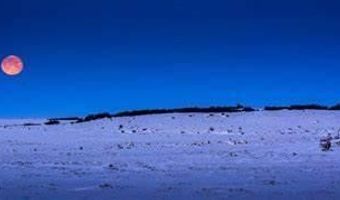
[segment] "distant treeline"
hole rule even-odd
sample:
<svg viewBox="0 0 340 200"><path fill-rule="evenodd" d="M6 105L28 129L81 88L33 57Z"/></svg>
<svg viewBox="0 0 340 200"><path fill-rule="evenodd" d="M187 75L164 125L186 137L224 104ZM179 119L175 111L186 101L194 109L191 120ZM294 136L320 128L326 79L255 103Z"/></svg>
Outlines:
<svg viewBox="0 0 340 200"><path fill-rule="evenodd" d="M254 108L246 106L238 105L237 106L221 107L210 107L206 108L194 107L189 108L167 109L154 109L142 110L130 111L120 112L113 115L111 116L114 117L137 116L142 115L158 114L175 113L219 113L224 112L228 113L235 112L250 112L259 110ZM308 104L304 105L300 105L282 106L268 106L263 109L269 111L282 110L340 110L340 104L338 104L334 106L329 107L315 104Z"/></svg>
<svg viewBox="0 0 340 200"><path fill-rule="evenodd" d="M81 117L63 117L61 118L51 118L48 120L53 121L75 121L81 119Z"/></svg>
<svg viewBox="0 0 340 200"><path fill-rule="evenodd" d="M120 112L115 114L114 117L135 116L143 115L156 114L177 113L209 113L226 112L230 113L231 112L249 112L254 111L256 110L250 107L246 107L241 105L236 105L238 106L220 107L209 107L205 108L195 107L184 108L166 109L156 109L140 110L132 111Z"/></svg>
<svg viewBox="0 0 340 200"><path fill-rule="evenodd" d="M326 106L315 104L309 104L305 105L300 105L282 106L268 106L263 109L269 111L286 110L340 110L340 104L338 104L334 106Z"/></svg>
<svg viewBox="0 0 340 200"><path fill-rule="evenodd" d="M59 121L66 120L74 121L74 123L78 123L91 121L106 118L110 119L114 117L127 117L136 116L157 114L178 113L221 113L244 112L250 112L259 110L251 107L240 105L235 106L219 106L203 108L199 107L178 108L170 109L152 109L138 110L121 112L115 113L117 114L105 113L91 114L84 117L74 117L60 118L56 118L48 119L50 120L44 124L48 125L54 125L59 123ZM290 110L340 110L340 104L333 106L327 107L329 106L324 106L316 104L308 104L306 105L302 105L280 106L267 106L263 109L267 111Z"/></svg>
<svg viewBox="0 0 340 200"><path fill-rule="evenodd" d="M99 119L107 118L120 117L128 117L135 116L148 115L157 114L178 113L211 113L224 112L228 113L233 112L249 112L254 111L256 110L250 107L246 107L241 105L236 105L238 106L220 107L209 107L205 108L193 107L186 108L164 109L153 109L137 110L131 111L119 112L115 114L106 113L92 114L82 118L76 120L76 123L91 121Z"/></svg>

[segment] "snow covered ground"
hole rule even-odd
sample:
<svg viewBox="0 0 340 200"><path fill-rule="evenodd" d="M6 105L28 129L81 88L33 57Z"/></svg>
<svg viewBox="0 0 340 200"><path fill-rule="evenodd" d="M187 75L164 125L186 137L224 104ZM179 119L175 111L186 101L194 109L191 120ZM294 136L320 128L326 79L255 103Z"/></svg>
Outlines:
<svg viewBox="0 0 340 200"><path fill-rule="evenodd" d="M46 120L0 120L0 200L33 199L63 200L68 199L104 199L262 199L328 199L340 199L340 146L333 141L331 151L321 151L319 144L320 138L329 134L336 137L340 128L340 112L322 111L261 111L248 113L180 114L169 114L107 119L77 124L71 124L64 122L60 125L22 126L23 123L40 123Z"/></svg>

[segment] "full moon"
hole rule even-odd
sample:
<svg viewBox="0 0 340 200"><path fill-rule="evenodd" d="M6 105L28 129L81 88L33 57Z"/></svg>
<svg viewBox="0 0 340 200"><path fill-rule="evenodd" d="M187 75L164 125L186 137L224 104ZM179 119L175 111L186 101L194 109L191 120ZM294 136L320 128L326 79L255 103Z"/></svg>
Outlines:
<svg viewBox="0 0 340 200"><path fill-rule="evenodd" d="M22 72L23 68L24 65L22 60L17 56L13 55L11 55L6 57L2 60L1 67L2 71L7 75L12 76L20 74Z"/></svg>

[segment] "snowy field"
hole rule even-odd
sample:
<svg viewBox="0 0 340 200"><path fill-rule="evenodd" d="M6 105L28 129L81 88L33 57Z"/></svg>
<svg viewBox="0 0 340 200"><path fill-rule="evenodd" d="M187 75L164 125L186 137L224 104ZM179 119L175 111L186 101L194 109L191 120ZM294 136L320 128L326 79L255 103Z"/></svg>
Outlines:
<svg viewBox="0 0 340 200"><path fill-rule="evenodd" d="M320 137L329 135L336 137L340 128L340 112L322 111L258 111L260 112L238 113L170 114L115 118L76 124L65 122L59 125L24 126L19 124L28 123L41 123L47 120L0 120L0 200L31 200L40 199L57 200L80 199L88 200L141 199L275 199L340 200L340 145L333 141L330 151L322 151L319 144Z"/></svg>

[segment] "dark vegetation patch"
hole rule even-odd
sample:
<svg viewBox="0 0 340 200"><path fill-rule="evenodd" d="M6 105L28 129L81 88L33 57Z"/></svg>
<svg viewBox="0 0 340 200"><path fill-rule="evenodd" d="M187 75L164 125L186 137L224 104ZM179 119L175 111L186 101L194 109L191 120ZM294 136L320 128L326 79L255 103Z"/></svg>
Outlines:
<svg viewBox="0 0 340 200"><path fill-rule="evenodd" d="M145 115L161 114L178 113L209 113L210 116L213 116L213 113L221 113L227 117L230 116L225 113L242 112L250 112L258 110L251 107L240 105L234 106L218 106L202 108L203 107L189 107L185 108L163 109L149 109L128 111L120 112L113 114L107 113L109 112L95 114L91 114L84 117L72 117L56 118L52 118L48 119L48 121L44 123L46 125L55 125L60 124L60 121L73 121L70 123L79 123L92 121L100 119L110 119L114 117L129 117ZM267 111L290 110L330 110L334 111L336 110L340 110L340 103L333 106L326 106L315 104L307 104L303 105L279 106L267 106L263 108ZM24 126L38 126L42 124L36 123L26 123L20 125ZM19 125L5 125L4 128L12 126L20 126ZM193 115L189 115L189 117L193 117ZM176 119L173 116L172 119Z"/></svg>
<svg viewBox="0 0 340 200"><path fill-rule="evenodd" d="M43 124L48 125L56 125L60 124L60 121L58 120L53 119L49 119L48 121Z"/></svg>
<svg viewBox="0 0 340 200"><path fill-rule="evenodd" d="M220 106L208 107L204 108L200 107L177 108L171 109L151 109L139 110L119 112L114 114L106 113L93 114L85 116L84 118L74 117L76 118L58 118L61 119L76 120L75 123L79 123L91 121L101 119L110 119L114 117L129 117L147 115L159 114L180 113L210 113L212 116L212 113L222 113L226 115L225 113L242 112L252 112L257 110L253 108L247 106L239 105L234 106ZM269 111L284 110L340 110L340 104L333 106L329 107L321 105L315 104L307 104L303 105L279 106L268 106L263 109Z"/></svg>
<svg viewBox="0 0 340 200"><path fill-rule="evenodd" d="M328 110L328 107L326 106L319 105L315 104L311 104L309 105L293 105L288 108L291 110Z"/></svg>
<svg viewBox="0 0 340 200"><path fill-rule="evenodd" d="M62 118L51 118L47 120L53 121L51 120L62 121L76 121L82 119L81 117L66 117Z"/></svg>
<svg viewBox="0 0 340 200"><path fill-rule="evenodd" d="M210 107L206 108L192 107L187 108L167 109L154 109L140 110L132 111L120 112L113 115L113 117L119 117L138 116L143 115L158 114L179 113L210 113L231 112L249 112L254 111L256 110L250 107L246 107L241 105L236 105L238 106L224 107Z"/></svg>
<svg viewBox="0 0 340 200"><path fill-rule="evenodd" d="M265 109L263 110L270 111L284 110L288 110L289 108L290 107L280 106L267 106L263 108Z"/></svg>
<svg viewBox="0 0 340 200"><path fill-rule="evenodd" d="M25 127L30 126L39 126L42 124L36 123L24 123L23 126L27 126Z"/></svg>
<svg viewBox="0 0 340 200"><path fill-rule="evenodd" d="M263 109L269 111L286 110L340 110L340 104L335 105L330 107L316 104L307 104L305 105L300 105L282 106L268 106Z"/></svg>
<svg viewBox="0 0 340 200"><path fill-rule="evenodd" d="M333 138L330 136L326 136L328 137L324 137L320 139L320 146L323 152L324 151L329 151L331 147L332 143L331 142Z"/></svg>
<svg viewBox="0 0 340 200"><path fill-rule="evenodd" d="M340 110L340 104L336 104L336 105L330 107L329 110Z"/></svg>
<svg viewBox="0 0 340 200"><path fill-rule="evenodd" d="M91 114L86 116L86 117L78 119L76 122L77 123L86 122L100 119L104 119L106 118L110 119L114 116L112 114L108 113L100 113L98 114Z"/></svg>
<svg viewBox="0 0 340 200"><path fill-rule="evenodd" d="M145 115L158 114L179 113L216 113L225 112L223 113L230 112L247 112L256 111L253 108L240 105L236 105L238 106L220 107L209 107L205 108L195 107L184 108L166 109L153 109L137 110L131 111L119 112L115 114L105 113L94 114L88 115L83 118L74 118L72 119L76 119L75 123L79 123L91 121L101 119L106 119L104 118L110 119L114 117L128 117ZM60 118L63 119L71 119L69 118Z"/></svg>

